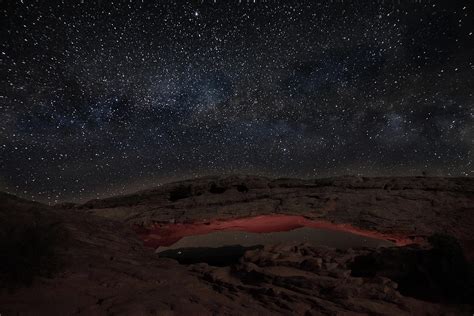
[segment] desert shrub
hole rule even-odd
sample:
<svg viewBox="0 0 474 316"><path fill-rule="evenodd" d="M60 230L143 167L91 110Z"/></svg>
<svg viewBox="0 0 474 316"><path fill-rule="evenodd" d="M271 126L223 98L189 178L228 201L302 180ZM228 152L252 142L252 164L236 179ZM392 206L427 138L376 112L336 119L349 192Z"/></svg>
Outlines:
<svg viewBox="0 0 474 316"><path fill-rule="evenodd" d="M57 247L64 235L57 224L35 223L27 225L18 225L10 227L2 227L0 230L0 288L4 288L13 289L19 287L30 285L36 277L52 277L62 266L56 251Z"/></svg>
<svg viewBox="0 0 474 316"><path fill-rule="evenodd" d="M194 194L192 194L192 189L190 185L186 186L185 185L181 185L175 188L171 191L170 192L169 200L171 201L175 201L186 198L190 197Z"/></svg>
<svg viewBox="0 0 474 316"><path fill-rule="evenodd" d="M236 186L239 193L240 192L247 192L249 191L248 187L244 184L240 184Z"/></svg>
<svg viewBox="0 0 474 316"><path fill-rule="evenodd" d="M225 192L227 190L225 189L227 188L223 187L216 185L218 184L212 183L210 187L209 192L215 194L221 194Z"/></svg>

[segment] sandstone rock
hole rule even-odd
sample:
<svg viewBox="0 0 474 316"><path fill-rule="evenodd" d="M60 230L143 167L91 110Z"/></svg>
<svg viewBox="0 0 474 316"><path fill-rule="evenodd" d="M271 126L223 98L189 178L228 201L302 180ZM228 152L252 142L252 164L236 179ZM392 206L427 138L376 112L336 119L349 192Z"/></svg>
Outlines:
<svg viewBox="0 0 474 316"><path fill-rule="evenodd" d="M257 215L275 213L294 214L372 230L397 237L423 238L435 232L446 232L460 239L466 251L474 242L474 224L473 207L474 182L472 178L379 178L345 177L312 180L280 179L247 176L211 177L174 183L133 194L88 202L81 205L67 204L53 208L0 193L0 227L25 227L36 221L59 224L68 236L54 250L64 263L62 268L49 276L36 277L30 286L20 287L11 293L0 288L0 313L7 315L68 315L78 313L89 315L174 315L200 314L251 315L325 314L332 315L472 315L472 302L456 301L444 293L446 301L421 300L406 288L403 278L406 273L425 273L432 262L443 262L433 267L453 266L448 253L421 246L400 247L385 249L359 249L339 250L308 245L278 245L247 251L238 264L230 267L216 267L205 264L182 266L174 260L158 258L153 252L143 247L132 226L176 223L241 217L253 212ZM449 292L449 286L457 285L465 272L438 279L428 272L428 280L440 286L448 286L441 293ZM429 289L429 282L420 282L421 290Z"/></svg>

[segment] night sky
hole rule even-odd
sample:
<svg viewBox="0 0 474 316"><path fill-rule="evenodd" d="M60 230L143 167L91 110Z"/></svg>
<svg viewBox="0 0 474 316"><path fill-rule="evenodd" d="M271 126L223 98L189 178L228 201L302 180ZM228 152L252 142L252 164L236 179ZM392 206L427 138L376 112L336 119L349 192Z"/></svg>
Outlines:
<svg viewBox="0 0 474 316"><path fill-rule="evenodd" d="M63 1L3 0L0 14L0 190L44 202L79 201L143 189L169 181L205 175L252 174L276 177L320 177L349 174L370 176L403 175L473 176L474 124L474 14L469 2L400 1L223 1L219 0L179 1Z"/></svg>

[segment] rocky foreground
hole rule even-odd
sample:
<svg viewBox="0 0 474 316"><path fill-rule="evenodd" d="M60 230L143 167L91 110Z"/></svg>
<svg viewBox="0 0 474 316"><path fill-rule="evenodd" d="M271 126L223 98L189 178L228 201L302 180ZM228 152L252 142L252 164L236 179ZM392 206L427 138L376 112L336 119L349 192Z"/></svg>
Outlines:
<svg viewBox="0 0 474 316"><path fill-rule="evenodd" d="M465 260L465 254L471 254L474 237L474 178L369 178L347 177L314 180L272 179L244 176L222 178L204 178L169 184L130 195L91 201L81 205L67 204L51 207L17 198L7 194L0 194L0 236L2 251L0 259L0 314L5 315L167 315L217 314L228 315L256 314L347 315L410 315L471 315L474 310L472 303L472 264ZM298 215L335 224L348 224L362 231L372 231L396 238L408 238L418 244L391 248L337 250L305 244L273 245L247 251L238 264L222 267L210 266L204 263L180 266L175 260L160 258L137 237L137 226L143 232L158 225L222 220L264 214Z"/></svg>

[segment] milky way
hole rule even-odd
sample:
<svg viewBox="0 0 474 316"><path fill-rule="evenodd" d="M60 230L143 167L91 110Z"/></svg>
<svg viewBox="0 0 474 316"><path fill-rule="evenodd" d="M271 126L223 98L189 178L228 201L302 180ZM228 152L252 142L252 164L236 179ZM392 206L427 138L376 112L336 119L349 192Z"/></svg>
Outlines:
<svg viewBox="0 0 474 316"><path fill-rule="evenodd" d="M474 44L472 7L428 1L384 1L339 2L291 1L124 1L23 1L1 1L0 190L42 201L77 201L146 188L167 181L210 174L244 173L282 177L319 177L348 174L361 175L412 175L473 176L474 123Z"/></svg>

